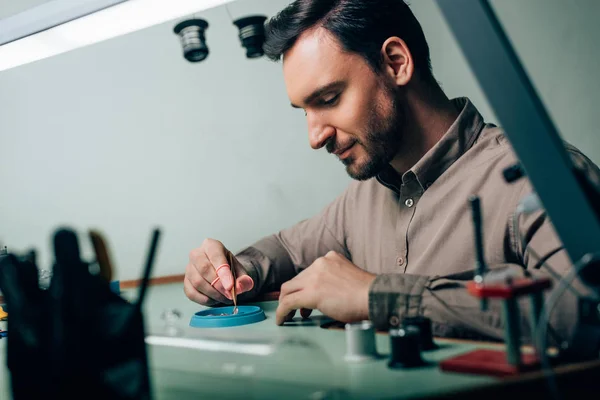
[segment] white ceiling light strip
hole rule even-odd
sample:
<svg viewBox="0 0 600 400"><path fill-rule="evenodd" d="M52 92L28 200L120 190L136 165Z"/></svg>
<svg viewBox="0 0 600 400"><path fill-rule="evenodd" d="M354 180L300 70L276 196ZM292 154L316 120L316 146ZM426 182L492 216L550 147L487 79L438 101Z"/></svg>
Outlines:
<svg viewBox="0 0 600 400"><path fill-rule="evenodd" d="M234 0L128 0L123 2L80 17L61 24L40 32L40 24L49 22L41 17L39 9L33 9L4 20L0 20L0 32L3 31L3 22L14 20L9 26L11 30L22 28L28 26L33 34L0 46L0 71L5 70L115 37L122 35L228 3ZM20 20L19 24L13 23L18 16ZM46 12L52 12L46 8ZM63 0L59 2L65 4Z"/></svg>

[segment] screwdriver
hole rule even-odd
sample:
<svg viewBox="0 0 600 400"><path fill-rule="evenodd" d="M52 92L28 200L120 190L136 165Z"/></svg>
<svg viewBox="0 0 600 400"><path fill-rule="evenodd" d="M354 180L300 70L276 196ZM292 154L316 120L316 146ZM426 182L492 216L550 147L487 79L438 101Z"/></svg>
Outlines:
<svg viewBox="0 0 600 400"><path fill-rule="evenodd" d="M234 315L238 313L237 301L236 284L236 278L237 280L235 268L233 261L233 256L229 251L228 256L228 260L230 265L231 271L233 278L233 285L231 290L231 294L233 299L234 304L234 308L232 314Z"/></svg>

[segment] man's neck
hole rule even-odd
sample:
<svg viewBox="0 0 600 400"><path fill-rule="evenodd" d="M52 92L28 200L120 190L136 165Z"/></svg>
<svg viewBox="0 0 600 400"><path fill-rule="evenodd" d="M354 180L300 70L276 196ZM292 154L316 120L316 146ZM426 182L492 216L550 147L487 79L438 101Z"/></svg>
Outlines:
<svg viewBox="0 0 600 400"><path fill-rule="evenodd" d="M429 90L414 90L407 94L407 108L405 112L410 124L404 133L404 137L400 151L389 164L401 175L412 167L440 140L457 118L460 112L437 85Z"/></svg>

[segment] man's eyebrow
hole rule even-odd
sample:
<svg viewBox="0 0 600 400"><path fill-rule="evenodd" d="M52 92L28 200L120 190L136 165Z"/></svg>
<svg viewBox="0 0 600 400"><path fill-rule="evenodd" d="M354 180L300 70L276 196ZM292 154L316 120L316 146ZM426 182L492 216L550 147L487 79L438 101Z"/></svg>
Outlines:
<svg viewBox="0 0 600 400"><path fill-rule="evenodd" d="M318 88L309 95L303 100L304 104L309 104L317 98L327 92L334 89L344 86L344 81L336 81L331 83L330 83ZM294 108L303 108L299 106L292 103L291 106Z"/></svg>

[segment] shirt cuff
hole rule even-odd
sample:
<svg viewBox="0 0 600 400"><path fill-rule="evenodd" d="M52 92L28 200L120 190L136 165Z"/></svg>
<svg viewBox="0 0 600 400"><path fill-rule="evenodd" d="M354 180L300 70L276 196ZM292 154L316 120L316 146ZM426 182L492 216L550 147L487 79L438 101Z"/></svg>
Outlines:
<svg viewBox="0 0 600 400"><path fill-rule="evenodd" d="M262 285L260 284L264 281L263 272L260 262L267 258L258 250L252 247L249 247L236 254L236 258L240 263L248 275L252 278L254 285L251 290L240 295L240 300L249 300L257 296L260 291Z"/></svg>
<svg viewBox="0 0 600 400"><path fill-rule="evenodd" d="M418 275L404 274L383 274L377 276L371 285L369 292L369 318L377 329L387 330L391 328L400 326L402 319L406 316L415 316L420 315L422 302L423 293L428 286L430 281L430 277Z"/></svg>

